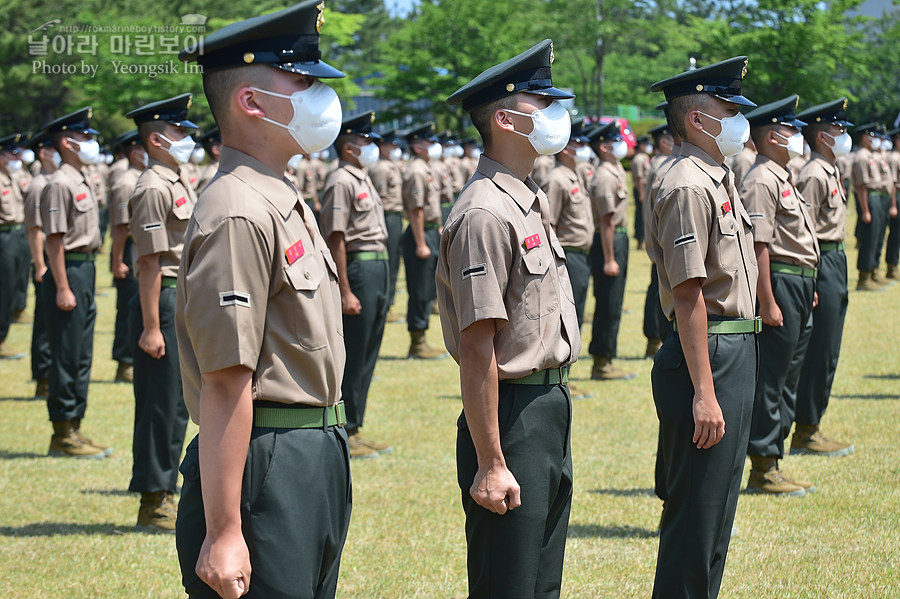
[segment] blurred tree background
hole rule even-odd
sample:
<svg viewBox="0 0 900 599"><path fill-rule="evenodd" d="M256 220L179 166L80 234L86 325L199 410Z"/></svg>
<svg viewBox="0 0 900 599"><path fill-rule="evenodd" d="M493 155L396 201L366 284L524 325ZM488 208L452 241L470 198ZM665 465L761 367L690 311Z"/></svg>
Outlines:
<svg viewBox="0 0 900 599"><path fill-rule="evenodd" d="M474 75L548 37L555 41L554 82L576 93L574 108L580 116L615 114L653 123L662 117L652 109L662 98L648 91L649 84L686 69L743 54L750 56L745 93L760 104L797 92L804 107L845 95L850 98L849 113L855 122L879 120L892 124L900 108L900 1L882 2L883 14L859 16L860 0L423 0L405 3L386 0L327 0L321 46L324 59L348 73L347 79L331 81L350 112L378 105L380 122L408 123L428 118L460 132L467 125L464 114L445 105L446 97ZM195 93L193 116L204 127L213 124L202 93L201 76L177 60L177 50L197 36L208 34L229 23L284 7L283 0L233 0L226 4L209 0L166 0L150 4L126 0L58 0L52 4L7 0L0 9L0 134L35 130L49 119L85 105L93 106L97 125L107 139L132 126L123 114L138 105L187 91Z"/></svg>

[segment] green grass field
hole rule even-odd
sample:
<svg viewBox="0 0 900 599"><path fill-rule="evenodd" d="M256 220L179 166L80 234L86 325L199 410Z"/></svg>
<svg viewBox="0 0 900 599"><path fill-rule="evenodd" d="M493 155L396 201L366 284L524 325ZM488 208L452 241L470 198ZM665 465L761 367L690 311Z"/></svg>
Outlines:
<svg viewBox="0 0 900 599"><path fill-rule="evenodd" d="M742 495L721 596L735 599L786 598L895 598L900 596L900 414L900 284L878 293L851 293L843 350L824 430L832 437L854 441L857 452L845 458L787 457L784 469L818 484L818 492L800 500ZM0 594L1 598L175 598L183 596L173 537L133 533L139 498L126 490L130 479L133 396L130 386L112 383L116 365L110 358L115 299L108 272L98 275L99 307L89 408L83 425L87 435L116 447L113 457L97 462L46 458L51 429L44 402L29 401L34 389L27 360L0 363ZM463 519L455 477L455 422L460 409L457 365L450 359L426 363L405 361L408 339L404 324L390 324L387 330L365 421L368 435L393 442L394 454L353 464L354 504L338 596L352 599L462 598L466 593ZM649 272L647 255L632 248L617 364L639 374L633 381L591 383L589 355L574 367L575 384L593 391L595 397L575 403L572 441L576 478L564 577L564 596L574 598L650 597L655 566L660 502L651 494L657 425L650 387L651 361L642 359L641 317ZM29 347L31 326L13 325L8 344L24 351ZM427 337L433 346L443 343L436 316ZM406 295L400 291L397 306L404 312ZM590 326L585 326L584 347L588 347ZM855 265L856 251L849 250L849 263Z"/></svg>

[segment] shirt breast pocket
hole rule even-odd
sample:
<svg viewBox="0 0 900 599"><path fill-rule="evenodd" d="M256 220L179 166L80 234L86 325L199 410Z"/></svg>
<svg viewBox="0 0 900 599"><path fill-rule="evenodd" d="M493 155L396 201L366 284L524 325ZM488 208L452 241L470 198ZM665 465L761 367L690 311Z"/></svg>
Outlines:
<svg viewBox="0 0 900 599"><path fill-rule="evenodd" d="M524 270L524 288L523 295L525 307L525 314L527 318L535 320L554 312L558 307L558 301L550 281L546 281L551 263L556 263L548 246L540 246L525 252L522 257Z"/></svg>
<svg viewBox="0 0 900 599"><path fill-rule="evenodd" d="M719 260L724 270L731 272L736 272L740 263L740 250L738 246L739 240L737 233L737 223L734 217L727 214L717 217L719 237L717 244L719 251Z"/></svg>
<svg viewBox="0 0 900 599"><path fill-rule="evenodd" d="M361 213L366 213L370 211L374 206L374 202L371 196L367 193L363 193L356 196L354 200L354 211Z"/></svg>
<svg viewBox="0 0 900 599"><path fill-rule="evenodd" d="M297 343L304 348L310 350L321 349L327 345L327 336L319 305L318 291L323 279L326 275L326 267L324 263L317 260L314 254L309 254L285 267L285 274L297 296L294 304L294 325Z"/></svg>
<svg viewBox="0 0 900 599"><path fill-rule="evenodd" d="M189 220L192 214L193 208L193 204L185 197L181 197L176 199L172 206L172 215L180 221Z"/></svg>
<svg viewBox="0 0 900 599"><path fill-rule="evenodd" d="M788 211L792 212L796 210L799 204L797 196L793 192L789 192L787 195L782 194L779 202L782 208Z"/></svg>

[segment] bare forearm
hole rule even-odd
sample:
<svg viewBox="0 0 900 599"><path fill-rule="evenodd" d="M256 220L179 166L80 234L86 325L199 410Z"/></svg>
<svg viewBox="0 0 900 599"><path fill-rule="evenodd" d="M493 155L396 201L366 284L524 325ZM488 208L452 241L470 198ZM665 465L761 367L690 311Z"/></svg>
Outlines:
<svg viewBox="0 0 900 599"><path fill-rule="evenodd" d="M768 307L775 303L771 282L769 253L767 244L756 242L754 248L756 255L758 267L758 277L757 292L759 300L761 306Z"/></svg>
<svg viewBox="0 0 900 599"><path fill-rule="evenodd" d="M857 198L859 202L861 211L864 213L869 212L868 193L868 188L864 185L856 185L856 192Z"/></svg>
<svg viewBox="0 0 900 599"><path fill-rule="evenodd" d="M347 275L347 260L344 234L340 232L332 232L327 239L327 243L338 271L339 284L342 295L346 295L346 293L351 291Z"/></svg>
<svg viewBox="0 0 900 599"><path fill-rule="evenodd" d="M65 257L61 234L53 234L46 237L46 244L48 255L48 264L53 276L57 290L69 290L69 285L65 265Z"/></svg>
<svg viewBox="0 0 900 599"><path fill-rule="evenodd" d="M709 359L707 326L708 322L705 304L698 279L691 279L673 289L674 303L678 332L683 352L693 385L696 393L703 395L707 393L712 393L714 389Z"/></svg>
<svg viewBox="0 0 900 599"><path fill-rule="evenodd" d="M39 275L43 273L47 267L44 256L44 251L45 239L43 231L38 227L30 227L27 231L28 240L30 253L34 268L35 273Z"/></svg>
<svg viewBox="0 0 900 599"><path fill-rule="evenodd" d="M495 325L493 320L473 323L460 334L460 371L461 393L466 422L476 450L479 467L489 468L495 465L506 466L501 447L498 422L498 383L499 379L493 343Z"/></svg>
<svg viewBox="0 0 900 599"><path fill-rule="evenodd" d="M612 219L612 214L608 214L601 217L601 243L604 254L605 261L610 262L615 260L614 251L614 246L615 228Z"/></svg>
<svg viewBox="0 0 900 599"><path fill-rule="evenodd" d="M161 271L159 261L159 254L150 254L139 257L139 298L141 307L143 327L145 331L160 329L159 312L159 303L161 284Z"/></svg>
<svg viewBox="0 0 900 599"><path fill-rule="evenodd" d="M129 231L127 223L120 225L116 225L112 231L112 265L114 272L118 265L122 264L124 260L124 250Z"/></svg>
<svg viewBox="0 0 900 599"><path fill-rule="evenodd" d="M414 208L411 212L409 216L410 227L412 232L415 243L417 247L422 247L426 245L424 231L424 227L425 221L423 208Z"/></svg>
<svg viewBox="0 0 900 599"><path fill-rule="evenodd" d="M242 483L252 425L252 402L251 389L252 371L242 366L235 366L230 368L202 375L199 414L199 458L204 509L208 536L214 539L227 532L240 534L241 520L240 508Z"/></svg>

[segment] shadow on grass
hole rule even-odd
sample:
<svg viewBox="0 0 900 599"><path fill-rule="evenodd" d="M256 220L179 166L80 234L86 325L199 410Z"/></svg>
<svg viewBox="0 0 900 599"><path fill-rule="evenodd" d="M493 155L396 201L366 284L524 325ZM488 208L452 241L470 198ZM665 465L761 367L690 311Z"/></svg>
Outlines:
<svg viewBox="0 0 900 599"><path fill-rule="evenodd" d="M105 535L112 536L132 533L131 527L117 525L112 523L85 524L57 522L41 522L15 526L0 526L0 536L9 537L46 537L80 535Z"/></svg>
<svg viewBox="0 0 900 599"><path fill-rule="evenodd" d="M646 539L655 537L655 531L633 526L604 526L592 524L569 524L567 538L642 538Z"/></svg>
<svg viewBox="0 0 900 599"><path fill-rule="evenodd" d="M83 494L88 494L117 497L137 497L139 493L129 491L126 489L83 489L79 491Z"/></svg>
<svg viewBox="0 0 900 599"><path fill-rule="evenodd" d="M31 459L46 458L48 454L44 453L42 454L31 452L11 452L4 449L0 449L0 459Z"/></svg>
<svg viewBox="0 0 900 599"><path fill-rule="evenodd" d="M0 398L0 402L7 401L13 402L42 403L46 402L46 398L37 398L33 396L26 397L20 396L4 396Z"/></svg>
<svg viewBox="0 0 900 599"><path fill-rule="evenodd" d="M856 394L832 395L832 398L840 400L896 400L900 399L900 395L895 394L873 393L871 394Z"/></svg>
<svg viewBox="0 0 900 599"><path fill-rule="evenodd" d="M589 493L621 497L629 497L650 496L654 496L654 490L647 488L633 488L629 489L592 489L588 491Z"/></svg>
<svg viewBox="0 0 900 599"><path fill-rule="evenodd" d="M448 399L460 401L461 399L461 395L457 394L445 394L441 395L438 395L438 399Z"/></svg>
<svg viewBox="0 0 900 599"><path fill-rule="evenodd" d="M891 374L873 374L863 375L863 378L870 379L893 380L900 380L900 373L895 373Z"/></svg>

